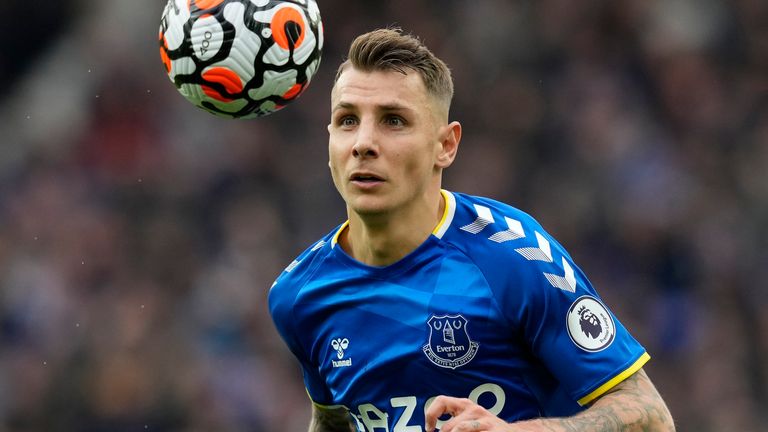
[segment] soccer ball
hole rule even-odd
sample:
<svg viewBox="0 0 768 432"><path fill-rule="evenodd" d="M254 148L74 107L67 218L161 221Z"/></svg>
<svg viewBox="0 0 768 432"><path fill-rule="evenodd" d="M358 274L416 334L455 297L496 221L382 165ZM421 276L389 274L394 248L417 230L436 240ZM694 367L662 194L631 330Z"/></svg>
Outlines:
<svg viewBox="0 0 768 432"><path fill-rule="evenodd" d="M323 29L319 9L315 0L169 0L163 12L159 33L160 55L170 79L184 97L197 106L215 115L232 118L254 118L275 112L297 98L308 86L320 63L323 44Z"/></svg>

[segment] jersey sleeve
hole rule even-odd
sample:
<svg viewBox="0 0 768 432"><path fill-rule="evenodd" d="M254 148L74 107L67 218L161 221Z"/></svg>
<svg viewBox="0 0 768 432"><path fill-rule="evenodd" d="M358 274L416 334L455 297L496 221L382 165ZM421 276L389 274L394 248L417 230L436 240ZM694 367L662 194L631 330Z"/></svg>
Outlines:
<svg viewBox="0 0 768 432"><path fill-rule="evenodd" d="M289 349L298 361L302 369L302 373L306 391L314 404L322 406L332 406L332 398L323 378L320 374L318 365L313 361L305 344L300 338L296 329L300 318L295 311L295 302L301 283L294 275L300 273L299 263L307 256L306 251L285 270L275 282L269 292L268 301L270 314L277 330ZM296 273L290 274L292 269Z"/></svg>
<svg viewBox="0 0 768 432"><path fill-rule="evenodd" d="M525 242L510 250L513 267L508 266L506 286L501 294L503 309L535 356L542 362L570 397L581 405L586 405L641 368L650 357L603 302L585 275L574 263L563 247L536 225Z"/></svg>

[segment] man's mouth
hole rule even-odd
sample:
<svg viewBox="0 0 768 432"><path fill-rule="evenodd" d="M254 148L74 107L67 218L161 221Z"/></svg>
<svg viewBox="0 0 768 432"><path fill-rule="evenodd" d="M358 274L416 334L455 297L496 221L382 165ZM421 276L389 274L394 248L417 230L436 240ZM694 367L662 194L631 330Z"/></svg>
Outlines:
<svg viewBox="0 0 768 432"><path fill-rule="evenodd" d="M355 182L368 183L379 182L383 180L383 179L375 175L371 174L355 174L351 176L351 180Z"/></svg>

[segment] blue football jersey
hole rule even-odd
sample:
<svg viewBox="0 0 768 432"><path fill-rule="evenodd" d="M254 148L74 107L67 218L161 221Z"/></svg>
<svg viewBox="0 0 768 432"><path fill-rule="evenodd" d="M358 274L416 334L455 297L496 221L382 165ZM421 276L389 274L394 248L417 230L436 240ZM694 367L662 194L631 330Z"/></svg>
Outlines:
<svg viewBox="0 0 768 432"><path fill-rule="evenodd" d="M426 242L399 261L385 267L370 267L350 257L336 242L346 224L341 225L294 260L278 278L269 293L269 307L277 329L302 366L307 392L315 405L348 408L360 431L423 431L425 408L438 394L471 399L508 422L544 416L570 416L642 367L650 357L614 316L564 249L529 215L513 207L490 199L442 191L446 204L443 218Z"/></svg>

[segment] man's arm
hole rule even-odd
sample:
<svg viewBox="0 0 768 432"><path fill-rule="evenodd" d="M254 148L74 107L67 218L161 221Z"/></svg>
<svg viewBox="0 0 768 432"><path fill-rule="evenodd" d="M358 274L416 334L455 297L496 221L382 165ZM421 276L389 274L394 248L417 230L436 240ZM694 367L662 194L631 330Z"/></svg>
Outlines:
<svg viewBox="0 0 768 432"><path fill-rule="evenodd" d="M309 432L354 432L356 428L351 424L348 411L343 408L327 408L318 406L313 404L313 410L312 417L309 428Z"/></svg>
<svg viewBox="0 0 768 432"><path fill-rule="evenodd" d="M570 418L554 419L541 419L520 423L521 428L512 431L545 431L549 432L598 431L602 432L623 431L653 431L670 432L675 430L671 415L664 402L645 372L641 369L598 399L586 410Z"/></svg>
<svg viewBox="0 0 768 432"><path fill-rule="evenodd" d="M674 432L675 429L671 415L664 402L645 372L641 369L595 401L589 408L574 416L565 418L543 418L509 424L468 400L439 396L427 410L427 432L433 432L438 416L447 413L453 417L442 426L441 432L476 431L481 432L576 432L580 431L601 432L620 432L643 431Z"/></svg>

